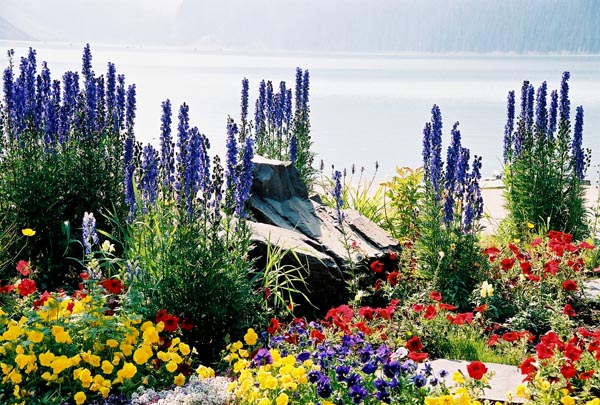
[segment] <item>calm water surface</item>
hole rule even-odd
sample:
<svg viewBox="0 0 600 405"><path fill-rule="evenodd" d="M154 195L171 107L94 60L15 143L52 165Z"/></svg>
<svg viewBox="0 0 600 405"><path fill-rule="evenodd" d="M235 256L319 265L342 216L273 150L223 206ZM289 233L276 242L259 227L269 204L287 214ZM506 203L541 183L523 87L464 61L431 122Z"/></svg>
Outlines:
<svg viewBox="0 0 600 405"><path fill-rule="evenodd" d="M451 125L459 120L464 145L474 154L482 155L484 176L501 169L502 142L507 92L513 88L519 95L522 80L529 80L537 87L545 79L550 90L559 88L562 71L570 70L572 113L579 104L585 108L584 146L593 149L593 164L600 163L600 56L418 55L388 55L222 52L187 49L105 46L92 44L93 64L96 74L105 73L107 61L115 62L118 73L124 73L128 83L136 83L138 98L136 135L141 141L158 144L162 100L169 98L176 106L185 101L190 105L191 122L211 139L213 153L224 153L226 116L239 117L239 93L243 76L250 80L252 106L261 78L293 85L296 66L311 70L311 120L314 149L328 168L332 163L337 167L364 166L372 174L375 160L380 163L379 178L392 175L396 166L418 167L421 161L421 132L434 102L440 106L444 122L444 150L449 142ZM29 45L38 50L38 61L46 60L56 80L67 70L81 70L81 55L84 44L55 44L0 41L2 51L14 48L18 56L24 56ZM2 69L8 64L5 56L0 65ZM596 180L595 170L590 169L589 175Z"/></svg>

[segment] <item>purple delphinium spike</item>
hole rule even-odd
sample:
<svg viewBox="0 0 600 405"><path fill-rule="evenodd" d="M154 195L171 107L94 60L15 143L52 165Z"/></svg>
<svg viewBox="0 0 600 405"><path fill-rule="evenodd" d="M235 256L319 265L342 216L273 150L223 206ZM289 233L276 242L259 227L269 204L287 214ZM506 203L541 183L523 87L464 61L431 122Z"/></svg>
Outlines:
<svg viewBox="0 0 600 405"><path fill-rule="evenodd" d="M129 134L134 134L134 122L136 115L135 110L136 112L136 86L137 85L133 84L128 87L126 96L127 98L126 121L126 129Z"/></svg>
<svg viewBox="0 0 600 405"><path fill-rule="evenodd" d="M194 202L196 199L200 188L199 181L201 169L200 168L201 164L200 153L201 135L197 127L193 127L190 131L188 143L187 159L188 159L186 174L186 181L188 185L188 189L186 196L186 203L188 213L191 217L194 213Z"/></svg>
<svg viewBox="0 0 600 405"><path fill-rule="evenodd" d="M99 245L99 240L96 229L96 221L93 213L85 212L83 219L82 226L82 235L84 250L86 255L90 254L92 250L92 247L94 244Z"/></svg>
<svg viewBox="0 0 600 405"><path fill-rule="evenodd" d="M570 111L569 88L568 81L570 78L570 73L567 71L565 71L562 76L560 92L559 115L560 125L567 125L570 119Z"/></svg>
<svg viewBox="0 0 600 405"><path fill-rule="evenodd" d="M503 155L505 164L512 156L512 136L514 128L515 108L515 91L509 91L507 98L507 121L505 125L504 134L504 148Z"/></svg>
<svg viewBox="0 0 600 405"><path fill-rule="evenodd" d="M306 113L308 112L309 108L309 89L310 85L309 72L307 68L304 72L302 84L302 110Z"/></svg>
<svg viewBox="0 0 600 405"><path fill-rule="evenodd" d="M59 136L59 143L64 144L69 141L69 132L74 120L74 116L77 106L77 99L79 91L79 78L78 74L68 70L63 76L63 102L60 113Z"/></svg>
<svg viewBox="0 0 600 405"><path fill-rule="evenodd" d="M252 185L253 173L253 168L254 146L253 141L251 137L247 137L244 142L240 174L238 178L236 208L236 215L240 218L245 218L247 214L245 207L246 203L250 197L250 193Z"/></svg>
<svg viewBox="0 0 600 405"><path fill-rule="evenodd" d="M97 101L96 110L96 129L102 131L105 129L106 121L105 91L105 83L104 78L105 77L101 76L95 79L96 91L96 103Z"/></svg>
<svg viewBox="0 0 600 405"><path fill-rule="evenodd" d="M238 164L237 160L238 156L238 147L236 139L236 136L238 132L237 126L231 117L229 117L227 123L226 157L225 188L226 192L225 201L226 211L233 212L235 204L237 198L236 194L237 188Z"/></svg>
<svg viewBox="0 0 600 405"><path fill-rule="evenodd" d="M247 78L242 79L241 103L241 121L244 128L247 126L248 107L249 91L249 82Z"/></svg>
<svg viewBox="0 0 600 405"><path fill-rule="evenodd" d="M344 214L342 210L344 202L342 195L342 184L341 182L342 174L339 170L335 170L333 174L333 178L334 188L332 192L332 195L335 201L336 207L338 225L341 227L344 219Z"/></svg>
<svg viewBox="0 0 600 405"><path fill-rule="evenodd" d="M551 99L549 111L549 120L547 132L547 140L553 140L557 125L557 121L558 99L558 93L555 89L551 93Z"/></svg>
<svg viewBox="0 0 600 405"><path fill-rule="evenodd" d="M528 99L528 95L529 81L525 80L522 85L521 90L520 116L523 121L527 120L526 119L527 111Z"/></svg>
<svg viewBox="0 0 600 405"><path fill-rule="evenodd" d="M287 89L286 94L285 102L284 115L284 120L287 128L290 128L291 122L293 117L292 104L292 100L293 98L291 89Z"/></svg>
<svg viewBox="0 0 600 405"><path fill-rule="evenodd" d="M177 181L176 185L177 195L177 201L185 200L186 196L186 192L188 188L186 182L186 173L188 160L187 156L188 150L189 128L189 106L184 102L180 107L178 118L177 143L178 152L177 157Z"/></svg>
<svg viewBox="0 0 600 405"><path fill-rule="evenodd" d="M92 56L90 46L88 42L84 48L82 59L82 75L84 79L84 83L87 87L87 85L92 79L94 75L92 68Z"/></svg>
<svg viewBox="0 0 600 405"><path fill-rule="evenodd" d="M461 149L461 135L458 129L459 122L456 122L453 126L451 133L452 135L452 140L450 145L447 150L446 169L444 182L447 195L444 204L444 221L447 227L450 225L454 218L454 212L456 176L456 171Z"/></svg>
<svg viewBox="0 0 600 405"><path fill-rule="evenodd" d="M210 171L210 157L208 153L208 149L210 148L210 144L208 138L202 133L199 153L200 155L200 172L199 177L200 185L200 189L203 193L209 193L210 186L211 182Z"/></svg>
<svg viewBox="0 0 600 405"><path fill-rule="evenodd" d="M12 49L7 52L9 60L9 66L4 70L3 75L4 109L5 107L6 118L8 119L7 128L9 136L12 137L15 135L14 130L16 115L16 111L14 77L13 64L14 50Z"/></svg>
<svg viewBox="0 0 600 405"><path fill-rule="evenodd" d="M211 185L211 193L209 193L213 195L213 201L211 202L211 206L215 220L218 221L221 217L221 204L222 198L223 176L223 170L219 155L215 155L213 159L213 173Z"/></svg>
<svg viewBox="0 0 600 405"><path fill-rule="evenodd" d="M534 86L530 84L527 90L527 99L526 122L526 128L528 132L532 131L534 120L534 103L535 91Z"/></svg>
<svg viewBox="0 0 600 405"><path fill-rule="evenodd" d="M259 95L256 101L255 118L255 134L262 134L265 130L265 112L264 108L266 96L266 84L264 80L262 80L259 87Z"/></svg>
<svg viewBox="0 0 600 405"><path fill-rule="evenodd" d="M114 63L108 62L108 65L106 79L106 106L108 118L112 122L114 121L116 106L116 69Z"/></svg>
<svg viewBox="0 0 600 405"><path fill-rule="evenodd" d="M160 140L161 152L160 162L161 166L161 174L163 181L163 185L169 194L173 189L173 184L175 180L174 144L172 140L171 132L172 116L172 112L170 100L168 99L162 103L161 130Z"/></svg>
<svg viewBox="0 0 600 405"><path fill-rule="evenodd" d="M125 103L126 99L125 76L120 74L117 77L116 101L116 106L117 118L115 121L115 126L114 131L117 132L125 128Z"/></svg>
<svg viewBox="0 0 600 405"><path fill-rule="evenodd" d="M466 192L468 180L468 174L470 166L469 164L470 154L470 150L467 148L461 147L460 150L456 170L455 180L456 182L455 197L455 201L463 201L465 192Z"/></svg>
<svg viewBox="0 0 600 405"><path fill-rule="evenodd" d="M141 195L143 203L143 212L145 213L148 207L155 204L157 197L158 164L156 152L151 144L149 144L143 147L142 153L141 170L142 172L140 181Z"/></svg>
<svg viewBox="0 0 600 405"><path fill-rule="evenodd" d="M266 85L265 101L264 108L266 112L267 124L269 128L273 128L275 124L275 106L273 88L272 82L268 81Z"/></svg>
<svg viewBox="0 0 600 405"><path fill-rule="evenodd" d="M472 170L469 176L469 182L468 184L466 204L464 212L463 223L463 229L465 233L470 232L473 228L473 222L480 220L483 212L483 201L479 184L479 180L481 179L481 157L475 156L474 157L472 165Z"/></svg>
<svg viewBox="0 0 600 405"><path fill-rule="evenodd" d="M297 139L295 135L291 137L289 148L289 157L292 164L295 164L297 160L298 156L298 150Z"/></svg>
<svg viewBox="0 0 600 405"><path fill-rule="evenodd" d="M547 131L548 121L547 100L546 102L547 94L547 84L544 80L540 86L537 91L536 100L536 132L545 135Z"/></svg>
<svg viewBox="0 0 600 405"><path fill-rule="evenodd" d="M431 158L429 168L429 174L431 183L434 191L438 199L440 198L440 190L442 170L442 161L441 157L442 141L442 121L441 112L438 106L434 105L432 109L431 144Z"/></svg>
<svg viewBox="0 0 600 405"><path fill-rule="evenodd" d="M576 113L572 145L572 157L574 164L575 175L578 179L583 180L585 176L585 158L582 146L583 127L584 111L582 106L578 106L576 109Z"/></svg>
<svg viewBox="0 0 600 405"><path fill-rule="evenodd" d="M295 110L300 112L303 108L304 103L302 98L303 94L303 72L301 68L297 66L296 70L295 89L296 94L295 95Z"/></svg>

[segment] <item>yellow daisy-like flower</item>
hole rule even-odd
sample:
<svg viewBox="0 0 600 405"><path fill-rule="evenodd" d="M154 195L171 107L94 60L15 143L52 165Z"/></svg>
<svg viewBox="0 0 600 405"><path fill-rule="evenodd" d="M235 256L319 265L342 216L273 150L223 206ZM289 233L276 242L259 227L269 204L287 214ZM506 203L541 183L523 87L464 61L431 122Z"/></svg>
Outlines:
<svg viewBox="0 0 600 405"><path fill-rule="evenodd" d="M289 398L287 394L283 393L281 393L276 399L276 405L287 405L289 402Z"/></svg>
<svg viewBox="0 0 600 405"><path fill-rule="evenodd" d="M174 382L177 386L181 386L184 385L185 381L185 376L181 373L178 374L178 375L174 377Z"/></svg>
<svg viewBox="0 0 600 405"><path fill-rule="evenodd" d="M86 400L86 396L84 392L79 391L74 395L74 399L77 405L82 405Z"/></svg>
<svg viewBox="0 0 600 405"><path fill-rule="evenodd" d="M35 235L36 233L36 231L30 228L24 228L26 229L22 229L22 234L27 237L31 237Z"/></svg>

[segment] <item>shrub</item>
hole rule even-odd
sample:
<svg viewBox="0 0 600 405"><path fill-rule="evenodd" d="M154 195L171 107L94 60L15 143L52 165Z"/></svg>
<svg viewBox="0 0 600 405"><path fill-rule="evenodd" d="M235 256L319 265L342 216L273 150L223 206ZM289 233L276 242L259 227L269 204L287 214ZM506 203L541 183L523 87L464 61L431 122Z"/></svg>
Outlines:
<svg viewBox="0 0 600 405"><path fill-rule="evenodd" d="M432 121L425 126L423 143L424 181L425 189L419 210L422 220L416 245L422 272L432 280L434 288L441 292L449 302L464 308L468 305L471 288L480 278L482 259L479 251L478 242L479 221L483 212L483 202L479 185L481 165L481 157L475 156L470 169L470 151L461 145L461 137L457 121L452 128L452 142L448 148L445 170L442 161L442 119L439 107L434 105L432 111Z"/></svg>
<svg viewBox="0 0 600 405"><path fill-rule="evenodd" d="M196 326L192 331L184 332L189 342L198 348L201 357L206 361L214 360L228 338L238 336L253 323L260 324L259 297L251 283L249 271L253 265L248 258L250 232L245 222L245 203L249 196L252 174L252 138L247 136L238 149L237 126L232 120L228 121L227 157L224 168L218 155L211 162L208 152L209 140L195 128L190 128L187 104L180 106L177 134L177 150L171 137L171 106L168 100L163 103L162 129L160 154L149 145L144 147L139 165L131 164L126 181L127 201L130 208L129 222L122 228L127 275L141 305L140 310L147 317L164 308L182 318L187 318Z"/></svg>
<svg viewBox="0 0 600 405"><path fill-rule="evenodd" d="M81 80L79 73L65 72L61 81L51 79L50 70L45 62L37 74L36 51L30 48L28 55L21 58L18 77L13 66L14 51L8 51L9 63L3 74L4 96L0 111L0 208L3 214L1 227L4 233L12 230L15 241L21 229L30 228L37 232L20 258L31 259L39 270L38 279L40 287L49 289L69 283L76 285L77 270L73 263L66 260L66 256L82 257L74 246L67 246L70 238L78 239L78 231L72 226L79 223L85 212L100 212L104 209L112 209L119 218L124 218L122 173L123 131L133 136L133 120L135 116L135 84L126 88L124 75L116 75L115 66L109 62L106 76L96 76L92 68L90 46L84 48ZM1 263L17 255L23 246L17 243L2 252ZM100 224L108 230L108 222Z"/></svg>
<svg viewBox="0 0 600 405"><path fill-rule="evenodd" d="M504 138L504 179L506 206L508 213L508 220L512 227L514 236L518 237L528 232L527 224L531 223L538 229L551 229L571 234L577 239L585 238L587 232L585 202L584 182L585 174L589 165L591 152L582 149L583 123L583 107L577 106L574 127L571 126L569 91L569 72L563 72L560 93L553 91L550 96L550 107L547 109L547 85L544 81L538 89L534 99L534 86L525 80L521 90L521 111L515 122L515 94L512 90L508 96L508 114Z"/></svg>

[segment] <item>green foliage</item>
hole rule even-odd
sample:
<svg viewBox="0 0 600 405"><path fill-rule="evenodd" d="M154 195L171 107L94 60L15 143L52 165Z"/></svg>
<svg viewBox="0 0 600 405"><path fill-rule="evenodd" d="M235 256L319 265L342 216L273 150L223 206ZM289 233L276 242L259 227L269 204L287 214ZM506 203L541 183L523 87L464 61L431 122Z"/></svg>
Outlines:
<svg viewBox="0 0 600 405"><path fill-rule="evenodd" d="M396 173L390 181L382 183L384 190L384 217L378 224L391 234L394 237L402 241L415 241L419 233L419 205L423 196L423 190L422 186L423 176L422 168L413 169L406 167L400 168L396 167Z"/></svg>
<svg viewBox="0 0 600 405"><path fill-rule="evenodd" d="M261 297L254 292L249 273L252 265L247 256L250 242L250 234L245 222L219 216L208 210L204 210L197 216L190 218L187 212L171 202L165 201L151 208L143 215L139 215L125 228L124 245L127 262L126 277L130 277L132 290L137 294L141 312L148 318L163 308L194 323L193 331L185 333L186 339L199 350L201 358L206 361L215 361L220 349L225 346L228 336L238 337L251 325L259 325L264 322L259 310Z"/></svg>

